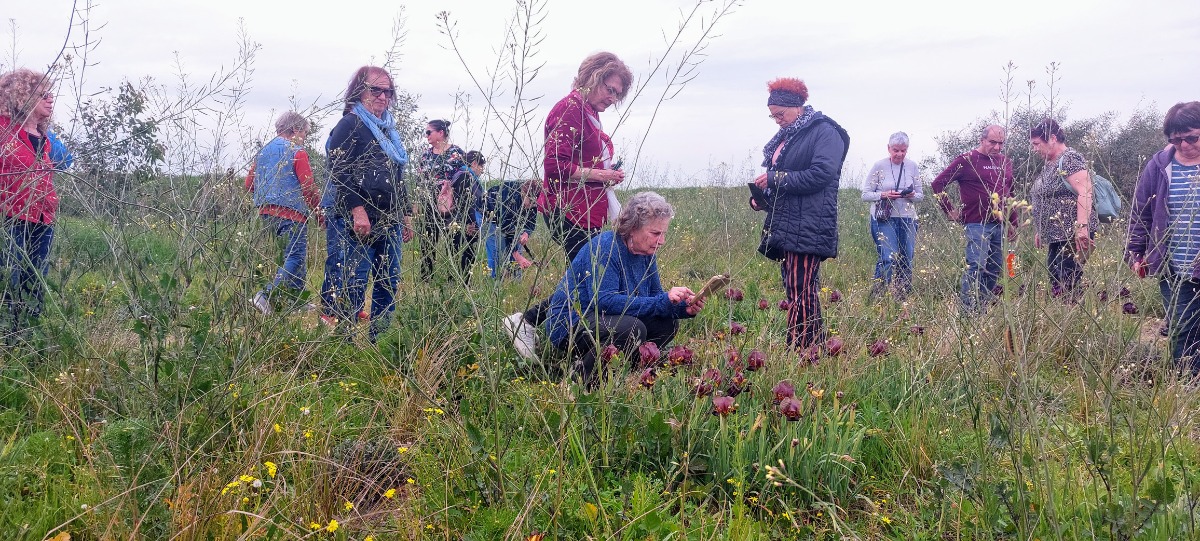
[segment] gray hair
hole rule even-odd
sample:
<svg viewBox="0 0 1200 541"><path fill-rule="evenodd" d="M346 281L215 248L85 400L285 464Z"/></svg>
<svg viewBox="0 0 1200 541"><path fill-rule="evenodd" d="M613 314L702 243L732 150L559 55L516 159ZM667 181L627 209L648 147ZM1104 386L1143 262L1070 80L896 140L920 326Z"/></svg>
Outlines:
<svg viewBox="0 0 1200 541"><path fill-rule="evenodd" d="M989 134L994 130L999 132L1001 135L1005 135L1005 128L1001 126L994 124L989 124L982 128L980 135L980 141L987 139Z"/></svg>
<svg viewBox="0 0 1200 541"><path fill-rule="evenodd" d="M674 209L662 196L651 190L634 194L624 205L616 221L616 233L623 239L628 239L633 233L652 221L665 218L670 220L674 215Z"/></svg>
<svg viewBox="0 0 1200 541"><path fill-rule="evenodd" d="M905 132L901 131L892 134L889 138L888 145L889 147L898 146L909 146L909 136Z"/></svg>
<svg viewBox="0 0 1200 541"><path fill-rule="evenodd" d="M311 126L307 119L295 111L287 111L278 118L275 125L277 134L282 135L291 135L300 131L308 131Z"/></svg>

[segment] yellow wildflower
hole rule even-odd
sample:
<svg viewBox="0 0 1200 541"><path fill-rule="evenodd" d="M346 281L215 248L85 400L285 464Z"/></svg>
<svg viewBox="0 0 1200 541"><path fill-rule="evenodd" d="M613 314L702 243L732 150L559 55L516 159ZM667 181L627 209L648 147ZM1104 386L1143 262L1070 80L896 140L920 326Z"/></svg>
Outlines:
<svg viewBox="0 0 1200 541"><path fill-rule="evenodd" d="M335 519L331 519L328 525L325 529L329 532L332 533L337 531L339 527L339 522Z"/></svg>
<svg viewBox="0 0 1200 541"><path fill-rule="evenodd" d="M273 429L275 433L280 433L282 432L282 428L280 424L276 423L273 425Z"/></svg>
<svg viewBox="0 0 1200 541"><path fill-rule="evenodd" d="M406 483L410 485L413 485L417 482L412 478L407 478L406 481Z"/></svg>
<svg viewBox="0 0 1200 541"><path fill-rule="evenodd" d="M351 501L346 501L343 506L346 511L350 511L354 509L354 505Z"/></svg>
<svg viewBox="0 0 1200 541"><path fill-rule="evenodd" d="M277 465L271 461L267 461L263 463L267 470L269 477L274 478L277 473Z"/></svg>
<svg viewBox="0 0 1200 541"><path fill-rule="evenodd" d="M393 499L396 493L396 489L394 488L390 488L384 493L384 497L388 499Z"/></svg>

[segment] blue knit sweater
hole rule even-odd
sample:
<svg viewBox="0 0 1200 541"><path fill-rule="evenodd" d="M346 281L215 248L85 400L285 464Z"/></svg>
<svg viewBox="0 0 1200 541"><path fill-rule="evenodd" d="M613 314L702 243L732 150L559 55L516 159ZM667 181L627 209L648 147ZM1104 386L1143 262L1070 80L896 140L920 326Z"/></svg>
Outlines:
<svg viewBox="0 0 1200 541"><path fill-rule="evenodd" d="M591 240L577 255L551 297L549 315L545 323L547 333L552 343L559 347L565 347L575 325L579 324L581 314L597 312L602 315L625 315L643 318L689 318L686 303L672 304L661 284L656 256L631 254L623 239L611 231L605 231Z"/></svg>

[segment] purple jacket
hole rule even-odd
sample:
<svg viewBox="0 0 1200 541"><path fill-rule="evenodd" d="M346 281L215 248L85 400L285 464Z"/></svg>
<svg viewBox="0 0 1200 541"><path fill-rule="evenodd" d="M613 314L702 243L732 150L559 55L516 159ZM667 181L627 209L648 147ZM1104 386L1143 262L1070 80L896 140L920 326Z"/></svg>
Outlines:
<svg viewBox="0 0 1200 541"><path fill-rule="evenodd" d="M1146 264L1151 274L1158 274L1163 269L1164 263L1170 259L1168 248L1170 231L1169 227L1170 219L1168 208L1168 201L1171 173L1171 166L1175 151L1172 145L1155 154L1147 164L1139 177L1135 190L1129 224L1129 238L1125 251L1125 260L1131 264L1136 261L1141 261ZM1200 278L1200 267L1192 267L1191 278L1195 279Z"/></svg>

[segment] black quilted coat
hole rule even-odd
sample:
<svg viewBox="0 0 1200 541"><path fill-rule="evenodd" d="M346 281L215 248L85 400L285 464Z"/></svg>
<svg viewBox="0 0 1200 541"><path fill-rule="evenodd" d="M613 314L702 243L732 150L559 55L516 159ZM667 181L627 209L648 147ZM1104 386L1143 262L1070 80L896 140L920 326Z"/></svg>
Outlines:
<svg viewBox="0 0 1200 541"><path fill-rule="evenodd" d="M782 259L785 251L815 255L823 259L836 257L838 248L837 203L841 171L848 151L849 137L846 131L831 119L818 112L813 119L786 141L775 164L764 163L768 168L768 195L760 252L773 259Z"/></svg>

